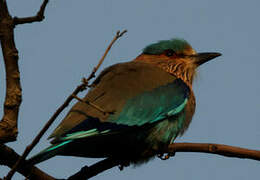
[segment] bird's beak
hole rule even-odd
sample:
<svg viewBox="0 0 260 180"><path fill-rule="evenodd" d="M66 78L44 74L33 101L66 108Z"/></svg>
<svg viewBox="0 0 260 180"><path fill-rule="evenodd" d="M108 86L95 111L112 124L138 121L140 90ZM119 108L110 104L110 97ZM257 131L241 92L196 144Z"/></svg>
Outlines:
<svg viewBox="0 0 260 180"><path fill-rule="evenodd" d="M211 53L198 53L195 55L193 55L191 56L194 62L197 66L201 66L200 65L205 63L212 59L217 58L215 57L221 56L221 53L213 52L209 52Z"/></svg>

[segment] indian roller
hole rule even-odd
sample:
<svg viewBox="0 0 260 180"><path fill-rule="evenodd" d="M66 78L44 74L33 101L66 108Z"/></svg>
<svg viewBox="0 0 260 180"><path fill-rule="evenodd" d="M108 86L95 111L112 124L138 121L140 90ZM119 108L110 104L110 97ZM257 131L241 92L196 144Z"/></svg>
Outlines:
<svg viewBox="0 0 260 180"><path fill-rule="evenodd" d="M219 53L197 53L186 40L174 38L176 39L165 40L149 45L143 49L142 53L132 61L113 65L105 69L95 80L92 86L83 99L84 102L77 102L71 109L63 120L50 136L52 145L33 157L29 160L33 165L57 155L88 157L95 158L106 157L110 157L134 164L140 164L146 162L161 152L188 128L195 110L195 97L192 88L192 84L198 67L212 59L222 55Z"/></svg>

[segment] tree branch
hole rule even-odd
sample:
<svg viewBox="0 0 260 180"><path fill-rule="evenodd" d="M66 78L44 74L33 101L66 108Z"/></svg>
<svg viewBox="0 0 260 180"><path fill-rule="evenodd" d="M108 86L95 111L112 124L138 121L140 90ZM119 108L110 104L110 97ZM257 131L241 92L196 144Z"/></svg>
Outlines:
<svg viewBox="0 0 260 180"><path fill-rule="evenodd" d="M115 42L116 42L116 40L123 36L127 31L128 30L123 30L122 32L118 31L117 31L116 35L111 42L107 48L104 54L100 60L99 61L98 65L94 68L93 69L90 75L87 79L87 81L88 81L96 76L95 75L96 72L99 68L103 62L106 56Z"/></svg>
<svg viewBox="0 0 260 180"><path fill-rule="evenodd" d="M17 127L19 108L22 101L22 90L20 82L20 75L18 63L19 56L18 55L18 51L16 48L14 38L14 29L16 24L22 24L35 21L42 21L44 17L44 11L49 0L44 0L44 1L39 11L35 17L25 18L12 18L9 13L7 4L5 0L0 0L0 37L5 66L6 74L6 93L4 105L4 114L0 123L0 143L4 143L16 140L18 132Z"/></svg>
<svg viewBox="0 0 260 180"><path fill-rule="evenodd" d="M26 161L23 161L17 170L20 173L31 180L52 180L56 179L52 177L42 171L36 167L34 166L28 166L26 165ZM0 165L4 165L9 167L12 168L12 167L19 158L20 157L17 153L7 146L2 144L0 144Z"/></svg>
<svg viewBox="0 0 260 180"><path fill-rule="evenodd" d="M89 167L88 166L82 167L80 171L69 177L68 180L72 180L85 179L85 180L95 176L100 173L111 168L120 164L120 161L115 159L109 158L102 160Z"/></svg>
<svg viewBox="0 0 260 180"><path fill-rule="evenodd" d="M229 157L244 158L249 159L256 160L260 161L260 150L251 150L243 148L225 145L219 144L196 143L173 143L168 146L163 153L169 153L171 157L172 156L177 152L193 152L208 153L220 155ZM83 167L80 171L69 177L68 180L87 179L95 176L100 173L104 171L112 168L116 166L120 165L120 161L115 159L109 158L106 159L101 161L100 161L93 165L89 167L87 166ZM169 157L168 157L164 159L169 159Z"/></svg>
<svg viewBox="0 0 260 180"><path fill-rule="evenodd" d="M23 153L14 165L11 170L8 174L5 179L7 180L11 180L12 177L20 164L21 163L22 163L31 151L36 145L40 140L41 138L48 129L50 126L61 112L67 107L73 98L74 97L70 95L66 100L57 110L49 120L38 134L34 139L30 145L28 145ZM81 91L85 88L85 84L81 84L76 88L72 94L76 94L80 92Z"/></svg>
<svg viewBox="0 0 260 180"><path fill-rule="evenodd" d="M49 1L50 0L44 0L39 10L35 16L27 17L22 18L16 17L13 18L14 24L14 25L23 24L36 22L40 22L45 18L44 15L45 9Z"/></svg>
<svg viewBox="0 0 260 180"><path fill-rule="evenodd" d="M8 8L5 0L0 0L0 37L2 50L6 73L6 93L4 105L4 113L2 118L0 122L0 143L10 142L11 141L15 141L18 133L17 124L19 109L22 99L22 91L20 81L20 75L18 63L19 56L18 55L18 51L16 48L14 38L14 29L13 20L8 11Z"/></svg>
<svg viewBox="0 0 260 180"><path fill-rule="evenodd" d="M168 152L172 153L179 152L193 152L208 153L220 155L228 157L242 158L246 159L250 159L260 161L260 150L251 150L243 148L233 146L218 144L197 143L174 143L168 146Z"/></svg>
<svg viewBox="0 0 260 180"><path fill-rule="evenodd" d="M20 163L25 160L25 159L31 151L36 145L40 140L41 138L48 129L58 116L69 104L77 94L81 91L85 90L88 86L89 80L90 80L94 77L96 72L104 60L107 54L116 40L121 37L125 32L126 34L126 30L124 30L121 34L119 30L116 35L109 45L107 49L96 67L94 67L92 72L87 79L83 79L83 80L82 84L77 87L73 92L57 110L45 125L35 138L30 145L28 145L22 155L15 164L11 170L8 174L5 179L7 180L11 180L11 179Z"/></svg>

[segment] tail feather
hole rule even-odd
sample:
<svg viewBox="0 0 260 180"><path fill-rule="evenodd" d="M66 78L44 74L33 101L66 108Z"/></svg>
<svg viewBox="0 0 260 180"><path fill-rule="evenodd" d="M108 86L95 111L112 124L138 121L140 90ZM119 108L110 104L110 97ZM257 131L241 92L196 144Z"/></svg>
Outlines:
<svg viewBox="0 0 260 180"><path fill-rule="evenodd" d="M69 141L64 141L64 142L52 145L47 148L43 150L39 153L27 160L29 164L34 165L51 158L58 154L58 152L60 152L64 147L64 145L72 141L73 140L67 140Z"/></svg>

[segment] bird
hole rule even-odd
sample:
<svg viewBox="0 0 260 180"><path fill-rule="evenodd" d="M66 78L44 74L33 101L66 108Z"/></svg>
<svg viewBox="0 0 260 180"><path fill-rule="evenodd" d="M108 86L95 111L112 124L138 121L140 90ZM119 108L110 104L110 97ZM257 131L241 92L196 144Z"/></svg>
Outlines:
<svg viewBox="0 0 260 180"><path fill-rule="evenodd" d="M197 53L186 40L178 38L174 38L169 40L163 40L150 44L143 49L141 54L131 61L113 65L103 70L100 74L93 82L90 89L82 100L77 102L70 110L62 121L48 138L52 140L51 145L36 155L29 159L30 164L36 164L58 155L65 156L73 156L95 158L101 158L109 157L133 164L142 164L148 161L165 150L168 145L174 142L177 136L181 136L186 131L190 124L195 111L196 104L195 97L192 86L198 67L203 64L221 55L217 52Z"/></svg>

